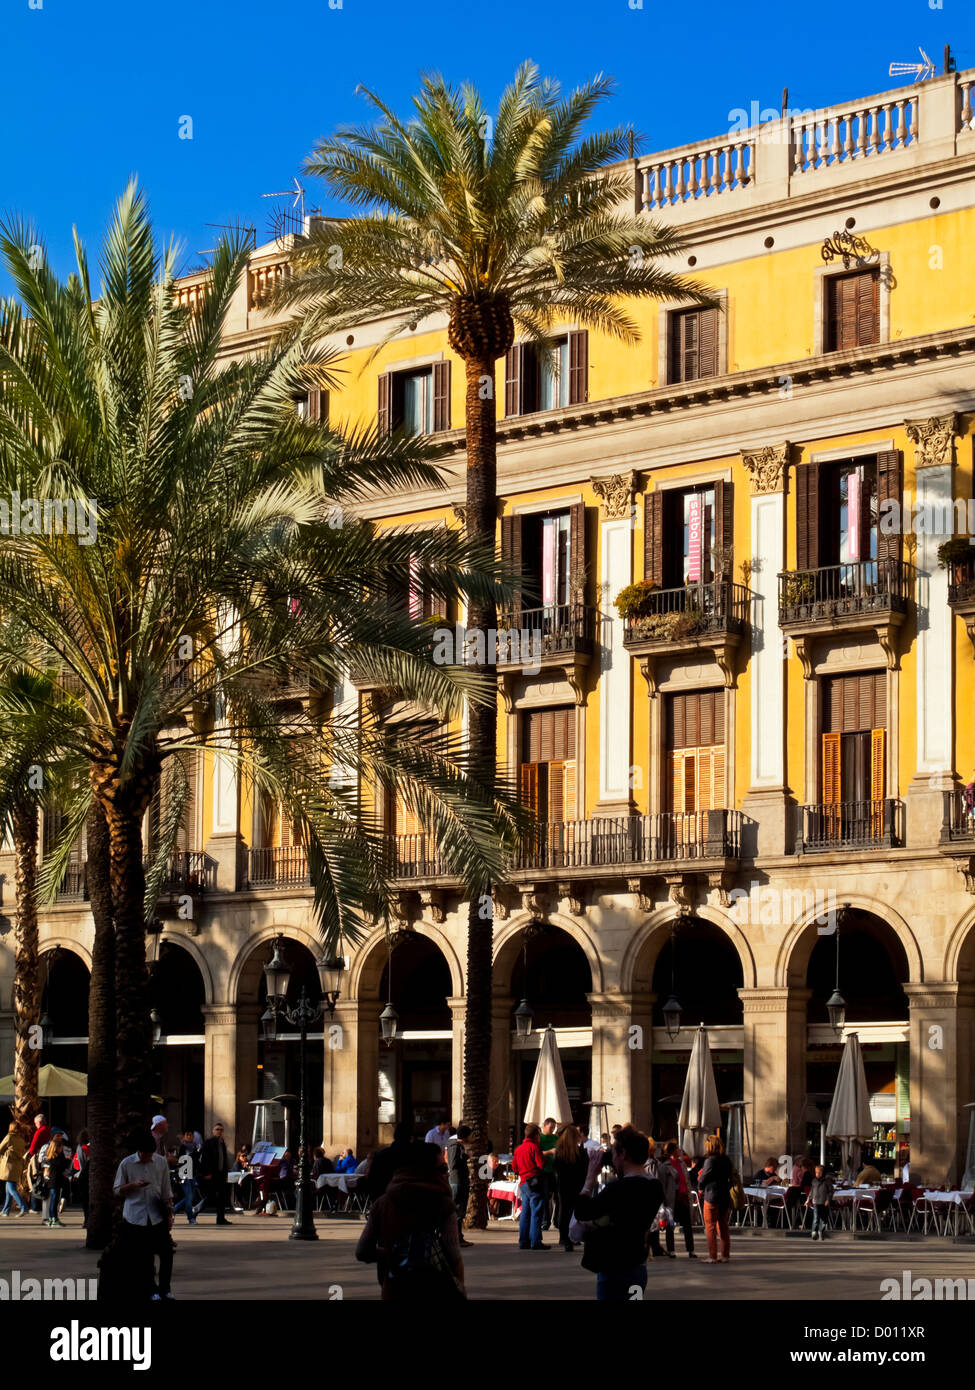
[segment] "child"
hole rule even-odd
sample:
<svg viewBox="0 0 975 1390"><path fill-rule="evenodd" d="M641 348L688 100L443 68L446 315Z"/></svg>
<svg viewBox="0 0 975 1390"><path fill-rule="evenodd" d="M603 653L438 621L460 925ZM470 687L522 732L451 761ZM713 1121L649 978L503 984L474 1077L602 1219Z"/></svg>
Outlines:
<svg viewBox="0 0 975 1390"><path fill-rule="evenodd" d="M828 1210L833 1193L833 1182L826 1174L822 1164L816 1164L814 1174L805 1206L813 1209L812 1231L812 1240L821 1240L826 1238L828 1230Z"/></svg>

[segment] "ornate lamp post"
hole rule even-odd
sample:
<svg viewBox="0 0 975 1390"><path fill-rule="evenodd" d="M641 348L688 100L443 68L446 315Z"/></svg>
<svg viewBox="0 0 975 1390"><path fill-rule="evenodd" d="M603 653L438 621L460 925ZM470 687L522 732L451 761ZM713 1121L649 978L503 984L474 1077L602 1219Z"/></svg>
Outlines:
<svg viewBox="0 0 975 1390"><path fill-rule="evenodd" d="M533 1010L526 997L524 996L514 1011L514 1017L517 1036L521 1038L528 1038L532 1032L533 1020ZM523 989L527 997L527 944L530 930L526 928L523 934Z"/></svg>
<svg viewBox="0 0 975 1390"><path fill-rule="evenodd" d="M671 922L670 936L671 958L671 987L670 996L664 1005L662 1010L666 1031L671 1041L675 1041L679 1034L681 1027L682 1010L675 994L675 949L677 920Z"/></svg>
<svg viewBox="0 0 975 1390"><path fill-rule="evenodd" d="M842 1038L844 1029L846 1012L846 1002L839 990L839 959L840 925L841 920L849 911L849 905L844 903L843 910L837 920L835 937L836 941L836 971L834 992L828 1000L826 1006L829 1020L834 1032L838 1038Z"/></svg>
<svg viewBox="0 0 975 1390"><path fill-rule="evenodd" d="M304 986L297 1002L288 1007L285 1000L291 973L283 954L283 941L278 937L273 944L272 954L265 967L267 990L267 1008L261 1020L265 1040L276 1038L278 1018L283 1018L299 1031L299 1147L295 1219L288 1239L309 1241L318 1239L314 1226L313 1207L308 1190L309 1178L307 1128L306 1046L308 1028L325 1014L332 1015L339 996L344 960L338 956L320 958L316 963L320 986L318 999L310 999Z"/></svg>

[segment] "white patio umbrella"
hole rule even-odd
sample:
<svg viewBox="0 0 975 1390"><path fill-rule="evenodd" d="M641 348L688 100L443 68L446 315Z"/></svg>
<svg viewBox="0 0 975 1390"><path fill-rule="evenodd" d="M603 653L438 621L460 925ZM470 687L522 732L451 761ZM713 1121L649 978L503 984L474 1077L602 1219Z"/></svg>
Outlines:
<svg viewBox="0 0 975 1390"><path fill-rule="evenodd" d="M678 1119L683 1150L690 1156L699 1157L705 1155L705 1138L717 1130L721 1122L721 1115L706 1029L701 1025L695 1035Z"/></svg>
<svg viewBox="0 0 975 1390"><path fill-rule="evenodd" d="M837 1083L826 1127L827 1138L839 1140L842 1146L845 1171L850 1178L854 1177L859 1166L861 1145L872 1137L873 1128L863 1060L858 1035L854 1031L847 1036L841 1059Z"/></svg>
<svg viewBox="0 0 975 1390"><path fill-rule="evenodd" d="M969 1111L970 1119L965 1168L961 1184L962 1189L966 1191L975 1189L975 1102L966 1104L963 1108Z"/></svg>
<svg viewBox="0 0 975 1390"><path fill-rule="evenodd" d="M548 1118L553 1118L562 1123L571 1123L572 1115L554 1029L549 1024L542 1036L538 1062L524 1116L525 1123L535 1123L540 1125Z"/></svg>

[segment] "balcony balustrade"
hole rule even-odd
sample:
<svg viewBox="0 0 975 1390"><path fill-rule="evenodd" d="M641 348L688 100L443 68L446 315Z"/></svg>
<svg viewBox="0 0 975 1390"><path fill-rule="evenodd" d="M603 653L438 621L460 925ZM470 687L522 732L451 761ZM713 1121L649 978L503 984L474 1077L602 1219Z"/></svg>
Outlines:
<svg viewBox="0 0 975 1390"><path fill-rule="evenodd" d="M302 887L310 884L306 850L302 845L256 848L249 850L247 884L248 888L265 887L271 888Z"/></svg>
<svg viewBox="0 0 975 1390"><path fill-rule="evenodd" d="M796 853L822 853L845 849L892 848L903 843L903 804L899 800L888 798L879 800L852 801L804 805L799 807L799 825L796 843Z"/></svg>

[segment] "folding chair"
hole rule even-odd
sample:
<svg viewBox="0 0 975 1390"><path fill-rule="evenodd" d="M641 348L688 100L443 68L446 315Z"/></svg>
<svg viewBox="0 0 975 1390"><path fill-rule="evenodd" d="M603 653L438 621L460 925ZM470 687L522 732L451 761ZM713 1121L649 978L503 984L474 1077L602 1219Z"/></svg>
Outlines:
<svg viewBox="0 0 975 1390"><path fill-rule="evenodd" d="M316 1210L321 1212L326 1206L328 1210L334 1210L334 1205L331 1195L331 1188L327 1181L328 1175L323 1173L315 1180L316 1206Z"/></svg>
<svg viewBox="0 0 975 1390"><path fill-rule="evenodd" d="M357 1183L355 1185L347 1188L347 1197L346 1210L358 1211L363 1217L368 1213L369 1199L363 1184Z"/></svg>
<svg viewBox="0 0 975 1390"><path fill-rule="evenodd" d="M926 1236L928 1232L929 1221L933 1223L936 1234L941 1234L938 1222L938 1213L936 1205L923 1195L919 1195L915 1199L914 1206L908 1228L908 1232L914 1229L915 1223L919 1223L923 1218L923 1232Z"/></svg>
<svg viewBox="0 0 975 1390"><path fill-rule="evenodd" d="M879 1231L880 1226L877 1203L877 1199L882 1194L860 1193L853 1196L853 1210L852 1229L857 1230L860 1216L865 1216L867 1229L873 1228Z"/></svg>
<svg viewBox="0 0 975 1390"><path fill-rule="evenodd" d="M766 1226L771 1226L770 1216L773 1211L781 1211L783 1215L783 1223L791 1225L789 1218L789 1213L786 1201L786 1197L780 1193L769 1193L766 1204Z"/></svg>

